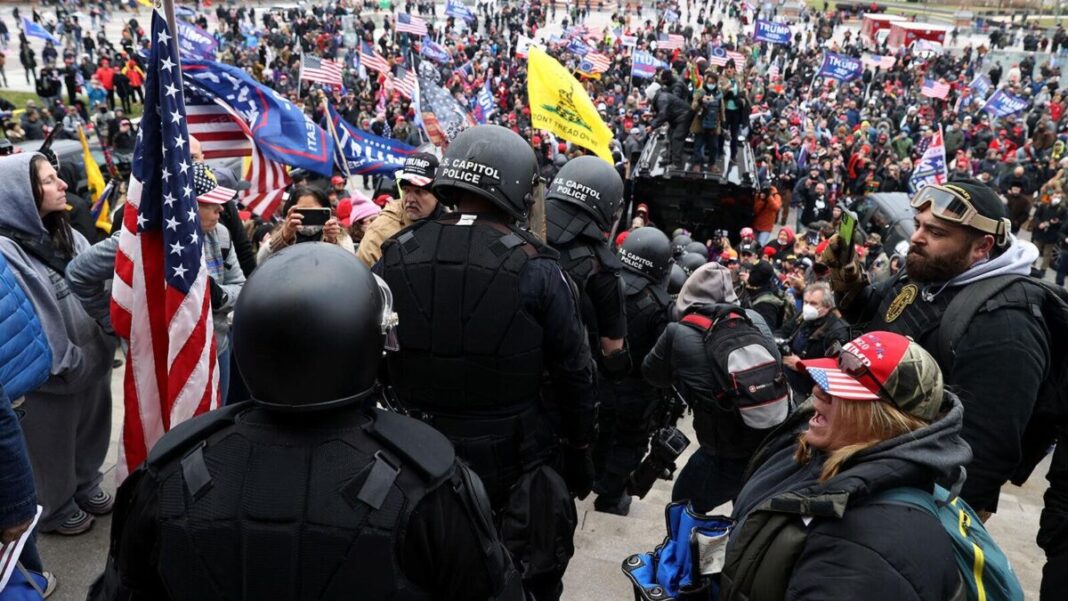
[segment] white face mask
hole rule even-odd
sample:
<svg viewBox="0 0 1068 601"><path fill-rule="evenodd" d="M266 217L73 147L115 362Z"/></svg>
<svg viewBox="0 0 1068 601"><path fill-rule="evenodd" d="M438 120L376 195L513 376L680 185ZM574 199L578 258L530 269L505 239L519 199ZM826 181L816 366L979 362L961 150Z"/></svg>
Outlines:
<svg viewBox="0 0 1068 601"><path fill-rule="evenodd" d="M819 309L807 303L803 305L802 312L802 319L805 321L813 321L821 317Z"/></svg>

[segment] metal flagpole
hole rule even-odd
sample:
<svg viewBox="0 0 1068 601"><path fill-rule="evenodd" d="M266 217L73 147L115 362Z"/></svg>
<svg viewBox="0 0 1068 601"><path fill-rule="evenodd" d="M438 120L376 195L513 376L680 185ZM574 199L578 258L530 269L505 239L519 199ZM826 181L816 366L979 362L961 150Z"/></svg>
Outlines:
<svg viewBox="0 0 1068 601"><path fill-rule="evenodd" d="M340 154L342 169L346 177L346 182L352 176L348 165L348 161L341 144L332 118L329 109L328 99L324 93L322 100L322 109L328 125L328 129L337 149Z"/></svg>

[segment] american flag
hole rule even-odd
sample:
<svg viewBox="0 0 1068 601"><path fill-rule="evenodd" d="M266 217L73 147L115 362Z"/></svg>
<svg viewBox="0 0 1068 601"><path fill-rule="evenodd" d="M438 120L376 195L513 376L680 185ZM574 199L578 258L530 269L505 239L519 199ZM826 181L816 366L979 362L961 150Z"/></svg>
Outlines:
<svg viewBox="0 0 1068 601"><path fill-rule="evenodd" d="M943 82L938 82L930 78L926 78L921 88L921 95L932 98L945 99L950 91L950 85Z"/></svg>
<svg viewBox="0 0 1068 601"><path fill-rule="evenodd" d="M334 61L306 54L302 54L301 60L300 79L307 81L322 83L327 85L341 87L342 83L343 70L341 64Z"/></svg>
<svg viewBox="0 0 1068 601"><path fill-rule="evenodd" d="M591 63L593 72L598 73L602 73L608 70L611 65L611 59L607 56L601 53L590 51L582 58Z"/></svg>
<svg viewBox="0 0 1068 601"><path fill-rule="evenodd" d="M240 192L239 201L248 210L265 220L269 220L274 214L284 199L287 187L292 183L285 165L266 158L258 148L254 148L248 171L245 178L250 184L250 188Z"/></svg>
<svg viewBox="0 0 1068 601"><path fill-rule="evenodd" d="M379 55L369 43L363 42L360 47L359 56L360 62L363 67L377 71L384 74L390 74L390 68L388 62L380 55Z"/></svg>
<svg viewBox="0 0 1068 601"><path fill-rule="evenodd" d="M403 12L396 15L396 29L397 33L405 33L422 36L428 35L428 28L425 20Z"/></svg>
<svg viewBox="0 0 1068 601"><path fill-rule="evenodd" d="M657 48L661 50L680 50L684 47L685 41L682 35L674 34L659 34L657 44Z"/></svg>
<svg viewBox="0 0 1068 601"><path fill-rule="evenodd" d="M741 69L745 63L745 57L740 53L733 51L727 50L721 47L713 47L710 53L709 64L722 67L727 65L729 61L733 61L736 69Z"/></svg>
<svg viewBox="0 0 1068 601"><path fill-rule="evenodd" d="M892 69L896 61L895 56L888 56L868 54L864 54L862 57L862 62L866 65L873 67L878 67L885 71Z"/></svg>
<svg viewBox="0 0 1068 601"><path fill-rule="evenodd" d="M392 85L395 90L408 99L412 99L415 93L415 89L418 84L418 80L416 74L413 70L405 69L402 67L398 67L398 72L395 76L391 76Z"/></svg>
<svg viewBox="0 0 1068 601"><path fill-rule="evenodd" d="M148 60L143 119L138 137L116 262L111 311L115 329L129 344L124 383L125 420L120 446L119 475L122 479L146 459L148 451L165 432L189 418L215 408L218 403L218 369L206 269L201 246L201 231L192 177L187 126L177 45L158 9L152 17L152 46Z"/></svg>
<svg viewBox="0 0 1068 601"><path fill-rule="evenodd" d="M283 199L285 189L291 182L285 165L268 159L253 143L253 133L243 117L223 99L210 97L187 85L185 91L188 128L190 135L196 137L201 143L205 159L251 157L245 178L250 183L250 187L239 192L239 201L245 208L264 219L270 218Z"/></svg>
<svg viewBox="0 0 1068 601"><path fill-rule="evenodd" d="M879 398L877 394L870 390L855 379L836 368L827 368L807 367L806 371L819 387L831 395L845 399L864 400L874 400Z"/></svg>
<svg viewBox="0 0 1068 601"><path fill-rule="evenodd" d="M444 146L466 128L475 125L475 120L455 98L437 82L438 75L435 68L427 61L419 64L419 81L418 92L419 108L425 131L432 142L438 146Z"/></svg>
<svg viewBox="0 0 1068 601"><path fill-rule="evenodd" d="M205 160L251 156L253 143L246 133L247 127L244 127L240 120L224 107L219 105L215 101L186 87L185 93L188 133L201 142Z"/></svg>

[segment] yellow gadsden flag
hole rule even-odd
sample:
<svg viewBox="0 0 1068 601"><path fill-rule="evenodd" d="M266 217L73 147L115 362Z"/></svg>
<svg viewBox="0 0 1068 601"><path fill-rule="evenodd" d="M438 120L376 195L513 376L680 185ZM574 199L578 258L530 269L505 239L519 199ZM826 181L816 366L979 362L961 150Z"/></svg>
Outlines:
<svg viewBox="0 0 1068 601"><path fill-rule="evenodd" d="M529 48L528 77L528 96L533 127L551 132L560 137L591 150L611 165L613 161L609 146L612 136L610 129L601 119L593 103L580 83L571 73L543 50L535 46Z"/></svg>
<svg viewBox="0 0 1068 601"><path fill-rule="evenodd" d="M88 189L90 193L91 201L95 210L105 188L105 183L100 169L90 152L89 145L83 128L79 127L78 132L83 151L83 160L86 172ZM110 208L107 198L103 200L96 226L109 233L111 229L110 214Z"/></svg>

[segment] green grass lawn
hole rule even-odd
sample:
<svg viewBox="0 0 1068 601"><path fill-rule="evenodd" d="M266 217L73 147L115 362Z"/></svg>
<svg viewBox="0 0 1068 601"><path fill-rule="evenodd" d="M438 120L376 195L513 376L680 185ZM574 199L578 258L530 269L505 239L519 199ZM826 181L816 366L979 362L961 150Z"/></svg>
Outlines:
<svg viewBox="0 0 1068 601"><path fill-rule="evenodd" d="M29 100L34 100L40 106L42 102L36 93L30 92L8 90L6 89L0 89L0 97L10 102L20 108L24 107L26 102Z"/></svg>
<svg viewBox="0 0 1068 601"><path fill-rule="evenodd" d="M27 100L34 100L40 108L43 104L41 98L34 92L19 91L4 89L0 89L0 97L11 102L18 108L24 108ZM135 103L132 106L133 109L128 116L132 118L141 116L143 109L142 105ZM84 95L80 98L88 104L88 99ZM66 101L65 93L62 98Z"/></svg>

